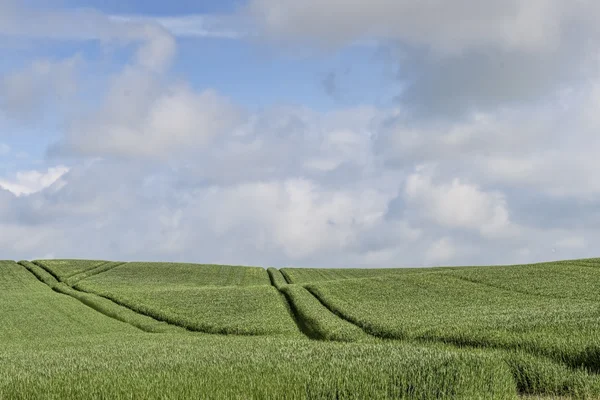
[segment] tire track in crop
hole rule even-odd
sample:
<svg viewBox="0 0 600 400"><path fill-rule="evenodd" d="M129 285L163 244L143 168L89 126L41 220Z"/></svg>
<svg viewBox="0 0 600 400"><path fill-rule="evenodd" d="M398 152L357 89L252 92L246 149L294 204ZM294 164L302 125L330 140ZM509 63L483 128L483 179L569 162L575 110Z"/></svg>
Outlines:
<svg viewBox="0 0 600 400"><path fill-rule="evenodd" d="M72 276L64 281L72 287L75 284L80 281L105 272L124 265L128 263L124 262L116 263L108 262L90 270L82 272L78 274Z"/></svg>
<svg viewBox="0 0 600 400"><path fill-rule="evenodd" d="M88 299L95 297L101 299L107 304L111 304L114 307L123 309L134 314L139 319L140 317L145 318L155 324L164 324L174 329L196 333L220 335L245 336L252 336L238 333L226 333L216 332L212 330L183 325L169 319L147 314L115 298L99 293L91 292L74 286L70 286L66 281L61 281L59 277L40 264L32 262L31 264L39 270L33 272L30 266L26 266L21 261L20 264L30 271L36 278L44 283L56 292L72 297L95 310L111 318L120 320L122 322L128 323L142 330L150 332L158 332L152 326L149 330L132 323L127 320L122 320L104 312L98 307L93 307L81 299L88 295ZM118 263L107 270L126 264L127 263ZM93 269L95 270L100 269L106 265L103 264ZM50 278L44 280L42 274L46 274ZM90 276L96 275L106 271L98 271ZM286 301L282 294L282 301Z"/></svg>
<svg viewBox="0 0 600 400"><path fill-rule="evenodd" d="M56 280L59 282L63 282L59 276L54 272L50 269L43 265L41 262L37 261L31 261L31 263L39 267L54 278ZM19 264L22 265L29 270L23 263L23 261L20 261Z"/></svg>
<svg viewBox="0 0 600 400"><path fill-rule="evenodd" d="M518 344L506 343L508 344L481 341L477 338L473 339L463 336L459 337L445 336L435 336L421 335L409 337L393 336L387 336L370 330L368 326L364 326L347 315L331 306L309 285L304 287L312 294L327 308L333 313L339 317L357 326L371 336L387 340L396 340L427 344L438 343L454 346L458 348L469 348L478 349L516 351L522 351L527 354L538 357L542 356L553 360L553 361L563 365L572 370L579 370L583 365L592 374L600 376L600 369L598 362L600 354L597 350L590 354L580 356L576 356L573 360L568 360L551 353L522 347ZM502 289L504 290L510 293L510 290Z"/></svg>
<svg viewBox="0 0 600 400"><path fill-rule="evenodd" d="M286 271L280 270L279 271L284 278L285 280L288 284L292 284L292 282L291 278L287 273Z"/></svg>
<svg viewBox="0 0 600 400"><path fill-rule="evenodd" d="M337 317L359 328L368 335L374 337L378 337L353 320L337 310L331 306L325 301L316 293L314 291L310 286L304 286L305 289L314 297L329 311Z"/></svg>
<svg viewBox="0 0 600 400"><path fill-rule="evenodd" d="M68 287L72 290L85 295L92 296L96 296L105 300L109 301L118 307L121 307L130 311L140 316L145 317L157 323L167 324L172 327L191 332L197 332L209 334L213 334L215 333L196 329L194 329L174 323L170 321L140 312L127 304L105 295L100 294L91 292L75 287Z"/></svg>
<svg viewBox="0 0 600 400"><path fill-rule="evenodd" d="M171 325L167 325L143 315L127 309L109 300L102 299L96 295L84 292L80 293L63 282L59 282L52 274L38 264L21 261L17 263L22 266L39 281L47 286L55 293L73 298L88 307L110 318L127 324L148 333L158 333L174 331L181 328Z"/></svg>
<svg viewBox="0 0 600 400"><path fill-rule="evenodd" d="M285 292L281 290L281 285L277 283L281 279L274 275L278 273L282 276L286 283L289 284L288 279L282 274L280 270L273 268L266 269L270 279L271 286L278 290L283 302L285 303L288 310L290 316L294 321L299 330L306 336L310 339L316 340L320 338L315 336L313 332L303 319L301 317L296 306L290 297Z"/></svg>
<svg viewBox="0 0 600 400"><path fill-rule="evenodd" d="M174 327L177 327L190 332L224 336L264 336L267 334L261 333L245 333L229 332L224 330L214 329L210 327L205 328L179 322L173 319L168 316L164 317L157 314L151 314L147 311L131 305L109 294L102 293L91 291L75 286L72 289L82 293L91 294L110 301L135 313L152 319L156 321L168 324Z"/></svg>
<svg viewBox="0 0 600 400"><path fill-rule="evenodd" d="M118 262L108 261L104 262L89 270L87 270L71 275L61 278L48 267L47 267L42 263L38 261L32 261L32 263L43 269L52 276L58 281L66 284L72 287L73 285L81 280L106 272L122 265L127 264L126 262Z"/></svg>
<svg viewBox="0 0 600 400"><path fill-rule="evenodd" d="M70 278L83 273L90 271L105 265L110 263L112 261L104 261L99 264L89 269L85 269L82 271L69 274L64 277L65 280L70 279Z"/></svg>
<svg viewBox="0 0 600 400"><path fill-rule="evenodd" d="M283 290L284 286L292 285L290 277L283 271L273 268L269 268L268 271L272 286L274 286L280 293L285 300L293 318L300 331L309 338L315 340L324 340L325 335L315 326L314 326L305 319L299 307L295 302L291 294L287 290ZM325 308L324 312L331 312L335 318L339 318L344 321L356 327L368 336L373 336L366 332L363 328L333 312L324 302L303 286L301 286ZM282 285L277 282L281 282L281 275L287 284Z"/></svg>

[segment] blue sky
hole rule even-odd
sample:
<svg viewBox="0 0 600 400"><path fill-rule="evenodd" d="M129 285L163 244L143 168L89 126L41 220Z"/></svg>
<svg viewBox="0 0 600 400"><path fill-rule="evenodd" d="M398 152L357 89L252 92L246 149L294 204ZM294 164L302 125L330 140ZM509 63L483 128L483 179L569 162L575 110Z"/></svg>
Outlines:
<svg viewBox="0 0 600 400"><path fill-rule="evenodd" d="M166 16L194 14L208 14L229 13L234 11L241 2L237 1L224 0L220 1L205 1L179 0L175 2L166 2L157 0L143 1L120 1L116 0L98 1L58 0L45 1L43 0L26 0L22 2L29 7L66 8L90 8L95 9L107 14L141 14L155 16Z"/></svg>
<svg viewBox="0 0 600 400"><path fill-rule="evenodd" d="M600 8L590 1L568 4L561 1L535 2L372 0L341 5L335 0L257 0L206 2L31 0L0 0L0 186L0 258L62 257L213 262L257 265L354 266L368 267L514 263L597 256L593 243L600 238L600 186L593 177L598 174L600 81L597 51L600 41Z"/></svg>

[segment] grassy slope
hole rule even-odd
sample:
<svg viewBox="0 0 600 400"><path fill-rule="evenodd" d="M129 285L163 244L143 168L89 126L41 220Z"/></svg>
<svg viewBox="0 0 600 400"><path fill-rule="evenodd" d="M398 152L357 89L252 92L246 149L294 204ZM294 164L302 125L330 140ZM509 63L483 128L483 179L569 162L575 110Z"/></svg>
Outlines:
<svg viewBox="0 0 600 400"><path fill-rule="evenodd" d="M242 267L165 263L129 263L77 282L74 288L103 296L136 311L173 324L200 332L255 335L278 334L301 335L277 289L272 286L266 270L256 267Z"/></svg>
<svg viewBox="0 0 600 400"><path fill-rule="evenodd" d="M439 271L446 271L457 267L437 267L433 268L382 268L364 269L342 268L335 269L313 268L283 268L280 270L291 284L303 284L315 282L332 281L348 279L367 278L372 278L387 275L395 275L409 273L423 273Z"/></svg>
<svg viewBox="0 0 600 400"><path fill-rule="evenodd" d="M185 398L240 399L289 398L347 399L384 398L429 399L436 398L469 399L479 398L498 399L515 399L516 391L511 373L507 365L496 355L394 343L382 344L318 342L267 337L227 337L165 334L155 335L142 333L92 339L83 336L79 339L6 346L0 347L0 398L34 398L42 393L49 399L78 398L131 398L131 394L140 399Z"/></svg>
<svg viewBox="0 0 600 400"><path fill-rule="evenodd" d="M600 301L600 263L596 264L574 261L568 262L487 268L469 268L453 271L452 275L469 280L512 291L554 298L575 299L594 301Z"/></svg>
<svg viewBox="0 0 600 400"><path fill-rule="evenodd" d="M283 294L287 297L294 311L303 324L303 328L307 334L314 338L324 340L345 341L352 342L368 338L364 331L355 325L341 319L331 312L324 306L309 292L304 287L296 285L284 285L281 290Z"/></svg>
<svg viewBox="0 0 600 400"><path fill-rule="evenodd" d="M288 284L286 280L282 274L278 269L271 267L267 270L269 275L271 283L274 286L278 289L282 288Z"/></svg>
<svg viewBox="0 0 600 400"><path fill-rule="evenodd" d="M184 329L154 319L121 306L112 301L93 294L78 291L65 284L58 281L44 269L40 266L27 261L21 261L20 264L41 282L56 292L69 296L79 301L85 305L109 317L128 324L147 332L163 332L184 331Z"/></svg>
<svg viewBox="0 0 600 400"><path fill-rule="evenodd" d="M93 269L107 262L106 261L100 260L76 260L56 259L51 260L37 260L35 261L53 274L63 280L74 275Z"/></svg>
<svg viewBox="0 0 600 400"><path fill-rule="evenodd" d="M118 290L122 289L133 290L147 290L172 288L195 288L209 286L243 286L270 285L269 277L265 269L258 267L249 267L195 264L146 262L131 262L85 280L89 282Z"/></svg>
<svg viewBox="0 0 600 400"><path fill-rule="evenodd" d="M422 338L469 345L521 349L547 356L575 367L583 365L596 371L600 370L600 309L597 302L588 300L583 294L577 298L558 298L522 293L467 281L459 278L464 272L449 271L426 274L408 274L375 278L316 283L307 285L308 289L339 314L359 325L372 334L380 337L413 339ZM536 282L544 280L543 275L532 274L521 278L532 288L543 287ZM495 270L488 268L484 275L493 275ZM474 268L468 274L478 274ZM600 287L600 281L596 281L596 287Z"/></svg>
<svg viewBox="0 0 600 400"><path fill-rule="evenodd" d="M300 334L277 289L271 286L204 288L171 288L160 290L156 289L145 291L138 288L130 291L123 289L115 290L109 287L83 281L77 284L75 288L103 296L144 314L163 321L193 330L210 333L242 334L249 335L282 334L300 335Z"/></svg>
<svg viewBox="0 0 600 400"><path fill-rule="evenodd" d="M138 331L134 327L107 317L84 305L75 299L52 291L48 286L39 281L23 267L13 262L0 262L0 328L0 342L4 344L10 341L19 340L31 341L52 337L74 337L82 335L91 335L113 333L129 333Z"/></svg>
<svg viewBox="0 0 600 400"><path fill-rule="evenodd" d="M32 398L43 393L45 398L130 398L133 392L140 398L186 398L203 393L210 398L307 398L515 398L515 393L582 398L600 398L600 378L559 362L573 363L573 354L589 344L586 354L594 356L596 321L588 306L596 297L589 288L594 286L596 260L577 261L587 269L562 270L545 275L534 266L529 270L508 267L443 269L441 274L430 268L416 275L405 269L371 279L357 279L376 275L368 270L342 271L341 281L329 282L305 275L306 286L329 302L328 306L353 313L368 330L374 328L409 336L420 332L424 338L509 348L514 350L459 348L431 342L424 343L359 339L361 329L335 316L300 285L287 285L275 271L270 271L273 283L292 300L298 314L328 340L360 340L353 343L311 341L301 336L217 336L178 331L151 335L100 315L74 299L51 291L23 268L11 262L0 262L0 321L11 321L40 333L33 340L17 340L18 330L0 330L0 382L0 398ZM265 270L242 271L220 266L200 267L189 264L151 263L131 263L81 280L78 284L110 288L110 295L124 295L139 305L157 307L153 312L163 312L194 324L209 321L214 327L265 329L258 321L267 320L265 334L294 323L290 317L277 311L268 317L267 290L279 298L274 309L286 306ZM132 314L142 319L140 324L162 324L99 297L79 292L59 283L37 266L28 265L32 272L59 291L92 303L95 309L101 299L103 307L130 320ZM89 321L88 329L72 329L85 313L92 313L104 323ZM68 323L55 316L66 298L73 308L67 310ZM506 278L495 276L491 271L507 274L506 280L522 294L500 288ZM30 302L30 296L8 294L46 292L39 302ZM570 283L560 292L564 280L551 277L568 275ZM471 329L463 329L451 319L457 317ZM121 327L104 331L106 320ZM337 275L336 270L326 270L320 277ZM554 356L555 362L538 354ZM521 280L515 271L524 271ZM57 325L49 333L47 325Z"/></svg>

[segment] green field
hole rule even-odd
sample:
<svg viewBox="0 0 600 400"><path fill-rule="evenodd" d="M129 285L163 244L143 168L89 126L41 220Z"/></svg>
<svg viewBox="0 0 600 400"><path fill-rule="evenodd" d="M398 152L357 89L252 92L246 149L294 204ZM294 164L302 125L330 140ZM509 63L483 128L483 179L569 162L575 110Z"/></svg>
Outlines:
<svg viewBox="0 0 600 400"><path fill-rule="evenodd" d="M76 260L0 261L0 399L40 398L181 399L195 398L220 399L469 399L566 398L600 399L600 258L514 266L433 268L337 269L270 268L170 263L117 262Z"/></svg>

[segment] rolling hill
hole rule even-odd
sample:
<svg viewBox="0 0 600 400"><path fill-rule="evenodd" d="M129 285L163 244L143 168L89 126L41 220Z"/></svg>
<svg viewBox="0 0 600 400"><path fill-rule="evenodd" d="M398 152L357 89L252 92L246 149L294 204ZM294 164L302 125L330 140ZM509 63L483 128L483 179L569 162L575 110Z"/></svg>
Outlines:
<svg viewBox="0 0 600 400"><path fill-rule="evenodd" d="M72 260L0 261L0 398L197 398L440 399L513 399L526 396L600 399L600 258L511 266L430 268L336 269L271 268L193 264Z"/></svg>

